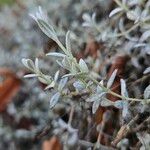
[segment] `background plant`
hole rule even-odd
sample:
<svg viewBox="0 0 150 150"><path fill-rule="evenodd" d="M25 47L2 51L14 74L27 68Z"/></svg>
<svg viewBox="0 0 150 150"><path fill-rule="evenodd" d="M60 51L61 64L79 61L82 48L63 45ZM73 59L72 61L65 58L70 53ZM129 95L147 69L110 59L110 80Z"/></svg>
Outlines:
<svg viewBox="0 0 150 150"><path fill-rule="evenodd" d="M65 47L59 40L56 32L52 26L48 24L47 18L42 11L42 10L39 6L39 10L35 15L31 15L32 17L37 23L43 32L50 38L56 42L61 49L62 49L63 53L57 52L59 53L53 52L46 54L50 56L60 57L60 61L56 60L57 63L63 68L69 71L69 74L65 74L62 78L58 84L57 81L59 74L60 73L56 72L54 78L50 76L45 75L40 72L38 68L38 63L36 58L35 62L35 66L32 61L28 59L23 59L22 61L25 66L35 73L35 74L26 75L25 77L32 77L37 76L40 80L42 82L48 85L45 89L51 88L56 89L54 88L58 88L57 91L52 97L50 101L50 108L54 107L57 103L59 101L60 97L65 97L66 99L66 90L64 93L63 88L67 82L67 77L73 76L78 80L73 83L73 84L77 92L85 90L89 91L91 97L87 98L87 102L93 102L92 109L93 113L95 113L99 107L99 105L104 106L114 106L118 108L123 109L122 113L122 117L125 118L128 113L128 101L135 101L142 102L142 104L149 104L150 99L148 99L149 97L149 86L145 89L144 94L144 98L146 99L136 98L130 98L129 99L125 81L121 78L121 95L118 94L114 92L110 89L115 79L116 74L117 70L114 71L108 81L106 86L104 86L103 81L102 79L101 82L100 82L95 79L94 78L89 70L87 65L83 59L81 58L79 61L79 63L73 55L71 51L70 32L68 31L66 35L65 43ZM134 12L125 7L125 2L123 3L116 1L116 2L120 7L121 8L117 8L110 13L110 17L115 14L120 12L123 11L127 12L127 18L130 20L135 20L135 24L129 30L125 31L120 34L113 35L112 39L115 35L115 37L125 36L128 40L132 41L132 39L128 37L128 33L129 33L137 27L140 26L140 25L142 21L145 26L145 21L146 23L147 19L141 20L136 17L133 16ZM97 28L96 26L95 19L95 14L93 14L91 20L89 16L84 16L84 19L90 23L87 22L82 25L86 26L93 27L93 26ZM107 93L111 94L121 99L123 100L121 101L119 100L115 102L112 102L105 97ZM144 41L148 38L147 31L145 31L142 36L141 39L146 33L146 37L144 37ZM62 88L59 87L62 86Z"/></svg>
<svg viewBox="0 0 150 150"><path fill-rule="evenodd" d="M41 146L41 142L57 134L58 141L62 143L65 148L71 148L75 147L82 148L93 148L112 149L106 144L104 147L101 136L104 134L113 141L119 128L114 128L114 134L108 135L106 128L106 122L113 119L117 122L119 127L125 125L124 131L138 133L133 137L138 137L142 144L141 148L149 145L145 138L149 136L147 126L148 118L144 120L144 116L148 116L149 105L147 99L149 99L149 35L149 20L145 21L145 16L148 20L149 10L149 2L147 1L115 1L81 1L83 2L69 0L65 1L49 1L45 0L36 2L30 1L22 2L24 8L17 5L10 7L6 6L1 9L2 13L1 18L2 21L0 26L10 33L9 35L2 31L0 40L1 44L1 67L5 66L14 69L19 77L26 73L25 77L37 77L41 83L33 79L23 80L23 85L19 94L8 106L6 110L7 113L2 114L0 136L3 140L0 145L3 148L4 143L11 143L11 148L19 147L23 148L24 142L27 142L31 149L38 148ZM127 61L127 66L123 68L125 76L121 80L121 93L114 93L112 89L118 77L119 69L115 70L108 78L107 72L118 54L122 55L126 54L130 55L130 60ZM50 38L48 38L38 30L37 24L28 17L28 12L33 13L39 4L43 6L44 10L48 12L48 17L40 11L34 17L41 28ZM132 139L121 135L118 136L123 141L117 139L118 147L132 147ZM31 121L30 128L26 128L18 129L18 125L21 121L23 117ZM94 118L101 115L98 109L104 106L107 111L103 113L102 122L96 123ZM15 121L14 126L12 126L3 119L10 115L13 116ZM120 118L113 116L110 109L119 108ZM112 102L108 94L118 96L117 101ZM136 122L136 114L142 115L142 120ZM27 68L22 68L21 57L33 59L24 59L22 60ZM18 12L21 17L16 17L13 12ZM58 46L51 44L52 40L56 41ZM14 19L9 25L6 20ZM141 12L146 15L142 18L136 16L141 16ZM31 142L34 138L36 138L36 143ZM144 40L141 40L143 34ZM143 123L145 129L143 132ZM68 29L72 31L67 32ZM138 128L132 128L133 126ZM42 133L48 133L47 135Z"/></svg>

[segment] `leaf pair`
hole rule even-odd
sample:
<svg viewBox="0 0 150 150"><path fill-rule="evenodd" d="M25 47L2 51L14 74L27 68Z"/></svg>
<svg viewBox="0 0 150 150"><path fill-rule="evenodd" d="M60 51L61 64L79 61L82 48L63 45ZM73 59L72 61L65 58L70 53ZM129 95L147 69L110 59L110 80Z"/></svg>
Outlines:
<svg viewBox="0 0 150 150"><path fill-rule="evenodd" d="M39 81L45 84L49 84L48 85L52 83L52 81L53 81L51 76L46 75L41 72L39 68L39 62L37 57L35 60L35 62L31 61L33 60L23 58L22 61L22 62L26 68L27 67L31 72L32 70L33 74L29 74L24 76L26 78L38 77Z"/></svg>

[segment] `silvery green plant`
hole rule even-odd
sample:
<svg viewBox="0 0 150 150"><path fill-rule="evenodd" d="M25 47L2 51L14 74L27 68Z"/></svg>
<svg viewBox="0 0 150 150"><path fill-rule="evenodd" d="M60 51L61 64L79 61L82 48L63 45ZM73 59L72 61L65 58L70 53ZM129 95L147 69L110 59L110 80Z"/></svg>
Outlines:
<svg viewBox="0 0 150 150"><path fill-rule="evenodd" d="M58 121L54 123L55 129L54 131L53 131L55 135L61 135L61 136L65 141L68 146L74 146L77 142L79 138L78 135L78 130L73 128L68 121L68 123L65 122L61 119L59 119ZM67 130L67 134L66 132Z"/></svg>
<svg viewBox="0 0 150 150"><path fill-rule="evenodd" d="M122 17L120 20L121 22L120 29L121 33L116 36L124 36L128 39L131 40L134 38L130 38L129 32L133 31L138 27L142 28L140 29L145 29L142 34L139 40L141 43L147 40L148 40L149 36L150 36L149 25L150 16L149 13L150 4L148 0L148 2L143 1L133 1L135 2L123 0L122 1L118 0L115 0L115 1L118 6L118 7L111 11L109 15L109 17L111 17L115 15L121 14L122 16L124 13L129 21L133 21L133 25L130 26L132 27L127 30L125 29ZM144 9L143 10L141 6L137 6L139 5L143 5L144 3L145 5ZM135 38L134 40L136 41L137 39ZM134 8L131 8L132 7Z"/></svg>
<svg viewBox="0 0 150 150"><path fill-rule="evenodd" d="M149 91L150 87L148 86L145 91L144 94L144 99L132 98L128 97L128 94L125 81L121 78L121 95L120 95L116 93L111 90L111 87L115 79L118 70L114 70L105 87L103 81L100 82L95 79L90 72L88 67L86 63L82 58L78 61L77 60L73 55L71 51L71 45L70 36L71 32L69 30L66 34L65 43L65 47L59 39L55 30L50 24L49 26L48 20L46 16L43 12L40 6L39 9L36 13L35 15L31 15L31 17L35 20L42 31L50 38L56 42L62 51L63 52L51 52L45 55L52 57L55 57L59 59L55 61L61 66L59 67L61 67L65 69L70 73L64 75L61 77L59 77L59 71L57 71L53 77L49 75L45 75L39 68L38 61L37 57L34 63L32 60L23 58L22 63L34 74L29 74L24 77L37 77L40 81L41 82L47 85L46 89L52 88L56 91L50 100L50 108L52 108L57 104L61 97L65 96L68 94L64 88L67 84L68 78L75 78L76 80L73 84L73 85L76 89L77 92L84 90L88 90L90 92L90 96L89 98L88 96L86 101L91 102L93 103L92 110L93 113L95 113L99 106L114 106L123 110L122 113L123 117L125 117L128 111L128 101L136 101L145 103L149 103L150 102L149 95ZM111 102L106 96L108 93L117 97L121 100L119 100L115 102Z"/></svg>
<svg viewBox="0 0 150 150"><path fill-rule="evenodd" d="M135 0L131 1L123 0L114 0L117 6L110 13L108 18L103 18L105 19L100 21L102 22L97 22L95 18L97 14L92 15L92 17L86 13L87 14L83 14L83 18L84 22L83 21L83 26L93 30L95 29L95 33L97 38L105 42L109 42L107 45L109 48L113 46L117 49L121 47L124 51L128 51L127 50L123 48L123 46L123 45L134 43L132 47L130 48L135 49L136 49L140 47L143 49L142 53L146 53L149 54L149 50L150 46L149 42L150 38L150 22L149 24L150 18L150 2L148 1ZM140 35L134 34L138 32L138 28L140 31ZM126 43L123 42L126 41Z"/></svg>

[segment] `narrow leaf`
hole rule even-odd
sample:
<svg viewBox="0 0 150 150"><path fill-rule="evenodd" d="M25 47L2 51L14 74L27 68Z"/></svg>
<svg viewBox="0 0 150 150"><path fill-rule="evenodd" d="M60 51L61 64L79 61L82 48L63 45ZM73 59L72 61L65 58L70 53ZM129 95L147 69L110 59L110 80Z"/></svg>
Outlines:
<svg viewBox="0 0 150 150"><path fill-rule="evenodd" d="M62 61L62 64L64 68L68 70L69 69L71 65L69 60L67 56L66 55Z"/></svg>
<svg viewBox="0 0 150 150"><path fill-rule="evenodd" d="M73 84L73 85L76 89L80 91L86 88L85 87L85 86L83 82L79 81L75 81Z"/></svg>
<svg viewBox="0 0 150 150"><path fill-rule="evenodd" d="M143 73L144 74L150 73L150 67L148 67L148 69L147 67Z"/></svg>
<svg viewBox="0 0 150 150"><path fill-rule="evenodd" d="M35 60L35 65L36 71L39 71L39 62L37 57Z"/></svg>
<svg viewBox="0 0 150 150"><path fill-rule="evenodd" d="M138 14L134 11L128 11L127 13L127 17L129 20L133 20L134 21L138 19Z"/></svg>
<svg viewBox="0 0 150 150"><path fill-rule="evenodd" d="M68 80L68 77L64 77L66 78L61 79L59 83L58 89L61 91L65 86Z"/></svg>
<svg viewBox="0 0 150 150"><path fill-rule="evenodd" d="M116 76L117 72L117 69L115 69L112 74L107 83L107 88L109 89L112 85Z"/></svg>
<svg viewBox="0 0 150 150"><path fill-rule="evenodd" d="M148 85L144 91L144 98L146 99L150 98L150 84L149 87Z"/></svg>
<svg viewBox="0 0 150 150"><path fill-rule="evenodd" d="M146 43L139 43L135 45L134 48L143 47L147 46L146 45Z"/></svg>
<svg viewBox="0 0 150 150"><path fill-rule="evenodd" d="M96 13L93 13L91 18L94 23L96 19Z"/></svg>
<svg viewBox="0 0 150 150"><path fill-rule="evenodd" d="M28 59L23 58L22 61L23 65L28 68L29 67L27 61Z"/></svg>
<svg viewBox="0 0 150 150"><path fill-rule="evenodd" d="M92 106L92 112L93 114L96 113L96 112L99 107L100 101L98 99L96 102L95 100Z"/></svg>
<svg viewBox="0 0 150 150"><path fill-rule="evenodd" d="M68 31L66 35L66 42L65 40L66 44L66 48L68 52L69 55L72 55L71 51L71 47L70 36L70 31Z"/></svg>
<svg viewBox="0 0 150 150"><path fill-rule="evenodd" d="M24 65L24 66L33 71L34 69L34 64L32 60L23 58L22 61L22 62Z"/></svg>
<svg viewBox="0 0 150 150"><path fill-rule="evenodd" d="M103 88L98 85L96 89L96 93L100 93L103 92ZM101 79L100 83L103 87L104 82L103 84L103 79L102 81Z"/></svg>
<svg viewBox="0 0 150 150"><path fill-rule="evenodd" d="M126 88L126 84L124 80L122 79L120 80L121 84L121 95L125 97L128 97L128 93Z"/></svg>
<svg viewBox="0 0 150 150"><path fill-rule="evenodd" d="M125 118L129 112L128 103L127 101L124 101L122 113L122 117Z"/></svg>
<svg viewBox="0 0 150 150"><path fill-rule="evenodd" d="M89 71L87 66L84 60L82 59L80 59L79 64L81 72L88 72Z"/></svg>
<svg viewBox="0 0 150 150"><path fill-rule="evenodd" d="M43 20L39 19L37 21L38 25L43 32L44 33L50 38L54 40L55 42L57 38L57 37L53 29L53 27L48 24L46 24L48 23Z"/></svg>
<svg viewBox="0 0 150 150"><path fill-rule="evenodd" d="M146 40L150 37L150 30L148 30L144 32L141 37L140 40L142 42Z"/></svg>
<svg viewBox="0 0 150 150"><path fill-rule="evenodd" d="M114 106L119 109L123 109L124 102L122 100L118 100L114 102Z"/></svg>
<svg viewBox="0 0 150 150"><path fill-rule="evenodd" d="M76 66L72 61L71 68L71 73L74 74L78 73L78 71Z"/></svg>
<svg viewBox="0 0 150 150"><path fill-rule="evenodd" d="M54 79L55 83L58 79L59 75L59 70L55 73Z"/></svg>
<svg viewBox="0 0 150 150"><path fill-rule="evenodd" d="M122 11L123 9L119 7L115 9L110 12L109 17L111 17L116 14Z"/></svg>
<svg viewBox="0 0 150 150"><path fill-rule="evenodd" d="M50 108L53 108L57 103L58 102L60 97L60 93L58 92L56 93L52 96L52 97L50 101Z"/></svg>
<svg viewBox="0 0 150 150"><path fill-rule="evenodd" d="M58 60L56 60L56 63L60 66L65 69L62 63Z"/></svg>
<svg viewBox="0 0 150 150"><path fill-rule="evenodd" d="M84 20L88 22L91 22L91 18L89 14L85 13L84 13L82 17L83 19Z"/></svg>
<svg viewBox="0 0 150 150"><path fill-rule="evenodd" d="M25 75L24 78L28 78L37 77L39 75L35 74L27 74L29 75Z"/></svg>
<svg viewBox="0 0 150 150"><path fill-rule="evenodd" d="M44 79L46 78L38 77L38 80L42 83L47 84L47 81Z"/></svg>
<svg viewBox="0 0 150 150"><path fill-rule="evenodd" d="M39 81L45 84L48 84L52 82L52 77L48 75L44 75L43 73L42 77L38 77Z"/></svg>
<svg viewBox="0 0 150 150"><path fill-rule="evenodd" d="M46 56L52 56L59 57L63 57L63 58L67 55L65 55L61 53L53 52L49 52L51 53L47 53Z"/></svg>
<svg viewBox="0 0 150 150"><path fill-rule="evenodd" d="M83 25L81 26L86 27L91 27L91 23L85 22L81 24Z"/></svg>
<svg viewBox="0 0 150 150"><path fill-rule="evenodd" d="M74 76L74 74L73 74L69 73L71 74L67 74L63 76L62 77L62 78L71 77L69 76Z"/></svg>

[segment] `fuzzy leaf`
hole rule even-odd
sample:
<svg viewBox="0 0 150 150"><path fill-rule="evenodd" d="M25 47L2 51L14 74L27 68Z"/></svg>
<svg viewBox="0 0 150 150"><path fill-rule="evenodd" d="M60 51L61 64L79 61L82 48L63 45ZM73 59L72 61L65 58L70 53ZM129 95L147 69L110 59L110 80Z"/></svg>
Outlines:
<svg viewBox="0 0 150 150"><path fill-rule="evenodd" d="M129 112L128 103L127 101L124 101L123 104L122 117L125 118Z"/></svg>
<svg viewBox="0 0 150 150"><path fill-rule="evenodd" d="M55 42L57 39L57 37L53 28L53 27L48 24L48 23L41 19L38 19L37 22L40 28L43 32L44 33L50 38L54 40Z"/></svg>
<svg viewBox="0 0 150 150"><path fill-rule="evenodd" d="M81 73L82 72L88 72L89 71L87 66L84 60L82 59L80 59L79 64Z"/></svg>
<svg viewBox="0 0 150 150"><path fill-rule="evenodd" d="M129 20L133 20L134 21L138 18L138 14L134 11L128 11L127 13L127 17Z"/></svg>
<svg viewBox="0 0 150 150"><path fill-rule="evenodd" d="M63 57L63 59L66 55L61 53L53 52L49 52L51 53L47 53L46 56L52 56L59 57Z"/></svg>
<svg viewBox="0 0 150 150"><path fill-rule="evenodd" d="M39 71L39 62L37 57L35 60L35 67L36 71Z"/></svg>
<svg viewBox="0 0 150 150"><path fill-rule="evenodd" d="M149 87L148 85L144 91L144 98L146 99L150 98L150 84Z"/></svg>
<svg viewBox="0 0 150 150"><path fill-rule="evenodd" d="M93 13L91 18L94 23L96 19L96 13Z"/></svg>
<svg viewBox="0 0 150 150"><path fill-rule="evenodd" d="M114 106L119 109L123 109L124 102L122 100L118 100L114 102Z"/></svg>
<svg viewBox="0 0 150 150"><path fill-rule="evenodd" d="M28 64L27 61L28 59L23 58L22 61L23 65L28 68Z"/></svg>
<svg viewBox="0 0 150 150"><path fill-rule="evenodd" d="M35 74L27 74L29 75L25 75L24 78L28 78L37 77L39 75Z"/></svg>
<svg viewBox="0 0 150 150"><path fill-rule="evenodd" d="M60 66L65 69L62 63L58 60L56 60L56 63Z"/></svg>
<svg viewBox="0 0 150 150"><path fill-rule="evenodd" d="M104 97L105 97L106 93L107 92L102 92L96 96L100 99Z"/></svg>
<svg viewBox="0 0 150 150"><path fill-rule="evenodd" d="M85 20L87 22L91 22L91 18L89 14L85 13L85 15L84 13L82 17L84 21Z"/></svg>
<svg viewBox="0 0 150 150"><path fill-rule="evenodd" d="M150 67L148 67L148 69L147 67L143 73L144 74L150 73Z"/></svg>
<svg viewBox="0 0 150 150"><path fill-rule="evenodd" d="M72 55L71 51L71 47L70 36L70 31L68 31L66 35L66 42L65 40L66 44L66 48L68 52L69 55Z"/></svg>
<svg viewBox="0 0 150 150"><path fill-rule="evenodd" d="M144 32L141 37L140 40L142 42L146 40L150 37L150 30L148 30Z"/></svg>
<svg viewBox="0 0 150 150"><path fill-rule="evenodd" d="M62 77L62 78L71 77L69 76L74 76L74 74L73 74L69 73L71 74L67 74L63 76Z"/></svg>
<svg viewBox="0 0 150 150"><path fill-rule="evenodd" d="M96 113L97 109L99 108L100 102L99 100L95 101L94 100L92 107L92 112L93 114Z"/></svg>
<svg viewBox="0 0 150 150"><path fill-rule="evenodd" d="M72 62L71 67L71 73L74 74L78 73L76 65Z"/></svg>
<svg viewBox="0 0 150 150"><path fill-rule="evenodd" d="M55 73L54 79L55 83L58 79L59 75L59 70Z"/></svg>
<svg viewBox="0 0 150 150"><path fill-rule="evenodd" d="M125 97L128 97L128 93L126 88L126 84L124 80L122 79L120 80L121 84L121 95Z"/></svg>
<svg viewBox="0 0 150 150"><path fill-rule="evenodd" d="M61 90L64 88L68 80L68 77L64 77L66 78L61 79L59 83L58 89Z"/></svg>
<svg viewBox="0 0 150 150"><path fill-rule="evenodd" d="M135 45L134 48L143 47L147 46L146 45L146 43L139 43Z"/></svg>
<svg viewBox="0 0 150 150"><path fill-rule="evenodd" d="M24 65L24 66L33 71L34 69L34 64L32 60L23 58L22 61L22 62Z"/></svg>
<svg viewBox="0 0 150 150"><path fill-rule="evenodd" d="M116 14L122 11L123 9L119 7L115 9L110 12L109 17L111 17Z"/></svg>
<svg viewBox="0 0 150 150"><path fill-rule="evenodd" d="M56 93L52 96L52 97L50 101L50 108L53 108L57 103L58 102L60 97L60 93L58 92Z"/></svg>
<svg viewBox="0 0 150 150"><path fill-rule="evenodd" d="M64 68L68 70L69 69L71 65L69 61L68 57L65 56L63 60L62 59L62 64Z"/></svg>
<svg viewBox="0 0 150 150"><path fill-rule="evenodd" d="M77 132L73 132L72 135L71 133L68 139L67 143L69 146L73 146L77 143L78 139L78 135Z"/></svg>
<svg viewBox="0 0 150 150"><path fill-rule="evenodd" d="M40 77L38 77L38 80L42 83L47 84L47 82L44 78Z"/></svg>
<svg viewBox="0 0 150 150"><path fill-rule="evenodd" d="M81 24L83 25L81 26L86 27L91 27L91 23L85 22Z"/></svg>
<svg viewBox="0 0 150 150"><path fill-rule="evenodd" d="M96 89L96 93L100 93L103 92L103 88L98 85ZM101 80L100 83L103 87L103 80Z"/></svg>
<svg viewBox="0 0 150 150"><path fill-rule="evenodd" d="M117 69L115 69L112 74L107 83L107 88L109 89L112 85L115 79L117 73Z"/></svg>
<svg viewBox="0 0 150 150"><path fill-rule="evenodd" d="M75 81L73 84L73 85L76 89L80 91L86 88L85 87L85 86L83 82L79 81Z"/></svg>
<svg viewBox="0 0 150 150"><path fill-rule="evenodd" d="M45 78L41 77L38 77L39 81L45 84L48 84L49 81L51 81L51 77L47 75L43 75L44 77Z"/></svg>
<svg viewBox="0 0 150 150"><path fill-rule="evenodd" d="M94 84L93 83L92 81L88 81L87 86L86 84L86 88L90 87Z"/></svg>

